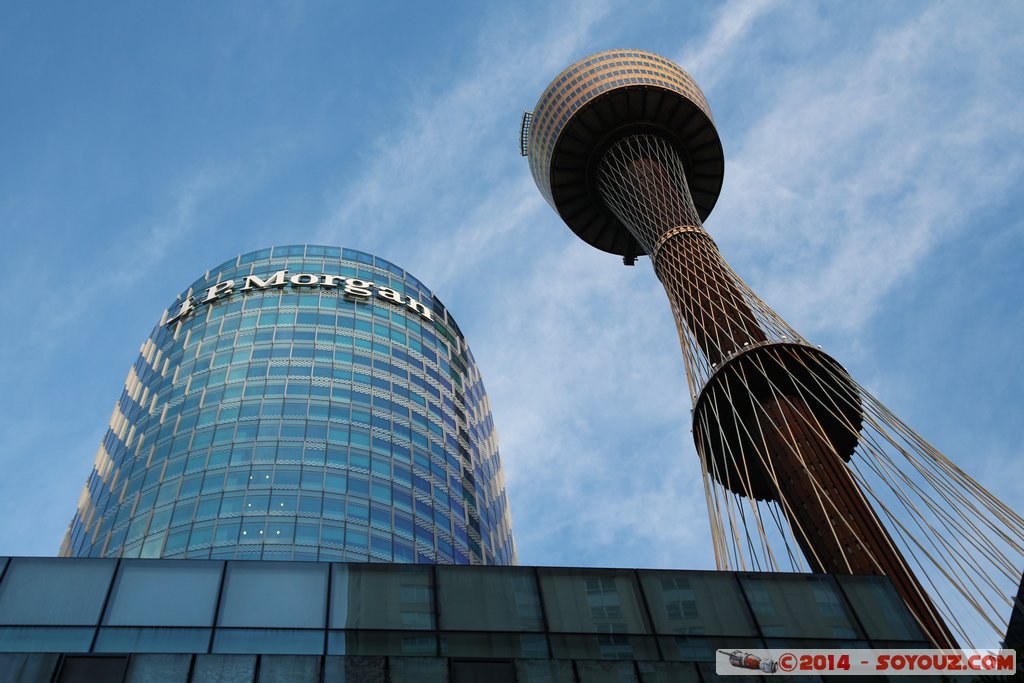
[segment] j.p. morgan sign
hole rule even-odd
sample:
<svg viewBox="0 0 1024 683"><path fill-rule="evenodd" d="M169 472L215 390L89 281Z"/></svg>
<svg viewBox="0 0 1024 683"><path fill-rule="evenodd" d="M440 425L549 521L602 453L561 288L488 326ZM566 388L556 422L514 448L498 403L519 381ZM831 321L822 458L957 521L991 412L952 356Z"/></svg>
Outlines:
<svg viewBox="0 0 1024 683"><path fill-rule="evenodd" d="M432 312L427 306L410 296L404 296L394 289L361 279L331 274L300 273L292 275L285 269L272 274L265 279L255 275L250 275L245 277L243 286L236 288L236 281L232 279L226 280L208 288L205 295L201 299L191 295L181 303L176 313L167 320L165 324L170 325L185 318L199 307L229 297L237 291L244 292L263 291L290 286L294 288L340 288L347 298L358 300L367 300L373 296L404 306L412 312L418 313L424 320L433 321Z"/></svg>

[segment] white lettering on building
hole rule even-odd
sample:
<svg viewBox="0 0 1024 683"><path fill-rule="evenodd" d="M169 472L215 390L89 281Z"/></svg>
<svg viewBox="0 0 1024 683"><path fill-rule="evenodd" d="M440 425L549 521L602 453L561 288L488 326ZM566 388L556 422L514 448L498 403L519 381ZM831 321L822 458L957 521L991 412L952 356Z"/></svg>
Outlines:
<svg viewBox="0 0 1024 683"><path fill-rule="evenodd" d="M345 297L351 300L365 301L372 297L375 291L378 298L403 306L410 312L416 313L422 318L428 321L433 321L433 312L427 305L408 295L404 296L397 290L362 279L330 274L297 273L289 277L287 269L272 274L265 278L255 275L245 276L244 285L239 291L244 292L282 288L287 284L296 287L313 287L330 288L341 287ZM193 296L189 296L179 304L177 310L166 320L165 325L169 325L187 317L201 305L209 304L228 297L235 293L235 280L229 279L207 288L205 295L200 302Z"/></svg>

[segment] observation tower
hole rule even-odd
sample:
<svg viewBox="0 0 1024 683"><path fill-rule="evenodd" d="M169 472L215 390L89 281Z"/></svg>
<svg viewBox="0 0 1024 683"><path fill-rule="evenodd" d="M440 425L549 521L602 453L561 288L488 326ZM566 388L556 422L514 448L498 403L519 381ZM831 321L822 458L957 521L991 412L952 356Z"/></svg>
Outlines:
<svg viewBox="0 0 1024 683"><path fill-rule="evenodd" d="M693 415L692 432L701 465L718 568L769 571L789 570L889 576L933 644L945 648L1002 635L1024 558L1024 521L905 425L855 381L839 363L804 338L763 302L728 265L703 225L721 193L725 157L707 100L692 78L673 62L643 50L614 50L591 55L566 69L546 88L532 112L524 113L520 142L540 192L574 233L591 246L622 257L627 266L647 254L668 296L681 342Z"/></svg>

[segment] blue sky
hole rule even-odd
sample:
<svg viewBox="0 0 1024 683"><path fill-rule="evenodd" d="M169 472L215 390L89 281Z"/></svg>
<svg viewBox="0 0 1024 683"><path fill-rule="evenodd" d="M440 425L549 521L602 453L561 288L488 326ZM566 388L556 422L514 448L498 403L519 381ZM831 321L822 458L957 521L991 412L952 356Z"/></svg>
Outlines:
<svg viewBox="0 0 1024 683"><path fill-rule="evenodd" d="M519 118L561 68L592 52L619 47L645 48L676 60L695 77L709 98L726 152L725 189L707 224L727 260L788 321L846 365L858 380L1015 510L1024 510L1022 307L1024 240L1024 6L1019 3L751 2L430 3L334 3L6 4L0 11L0 260L7 291L0 301L0 554L55 555L130 365L162 311L188 282L235 254L274 244L321 243L357 248L395 261L427 283L454 312L479 362L497 425L521 563L710 569L713 560L678 342L667 302L646 258L633 269L577 240L541 198L517 149Z"/></svg>

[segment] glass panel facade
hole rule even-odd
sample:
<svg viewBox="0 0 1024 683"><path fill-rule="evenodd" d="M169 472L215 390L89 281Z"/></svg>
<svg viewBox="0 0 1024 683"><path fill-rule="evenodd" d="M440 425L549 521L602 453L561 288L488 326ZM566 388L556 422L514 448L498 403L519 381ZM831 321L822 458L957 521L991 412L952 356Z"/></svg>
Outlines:
<svg viewBox="0 0 1024 683"><path fill-rule="evenodd" d="M277 654L313 654L322 653L324 648L324 632L315 630L277 629L222 629L217 630L214 638L212 650L216 652L228 653Z"/></svg>
<svg viewBox="0 0 1024 683"><path fill-rule="evenodd" d="M532 570L519 568L497 568L484 574L477 572L466 572L457 567L437 567L439 602L445 607L440 612L441 628L447 630L502 631L542 631L544 627L536 576Z"/></svg>
<svg viewBox="0 0 1024 683"><path fill-rule="evenodd" d="M93 648L93 652L141 652L162 653L207 652L209 645L212 629L190 628L142 628L120 627L120 628L100 628Z"/></svg>
<svg viewBox="0 0 1024 683"><path fill-rule="evenodd" d="M145 626L149 625L209 627L213 625L224 562L195 562L184 565L173 560L127 561L122 562L104 620L104 624L119 626Z"/></svg>
<svg viewBox="0 0 1024 683"><path fill-rule="evenodd" d="M120 681L124 676L128 662L128 656L112 656L100 657L72 656L64 659L56 679L56 683L96 683L100 681Z"/></svg>
<svg viewBox="0 0 1024 683"><path fill-rule="evenodd" d="M638 662L641 683L699 683L700 679L695 666L689 663L671 662Z"/></svg>
<svg viewBox="0 0 1024 683"><path fill-rule="evenodd" d="M873 639L918 641L926 639L913 617L905 610L897 608L901 601L892 583L875 581L867 577L851 576L836 576L839 584L849 601L868 637Z"/></svg>
<svg viewBox="0 0 1024 683"><path fill-rule="evenodd" d="M133 656L130 660L126 679L126 683L187 683L189 671L192 659L190 655L170 654L146 654Z"/></svg>
<svg viewBox="0 0 1024 683"><path fill-rule="evenodd" d="M325 610L327 591L327 566L311 563L292 563L263 562L259 563L232 563L228 566L217 626L232 627L323 628L325 624Z"/></svg>
<svg viewBox="0 0 1024 683"><path fill-rule="evenodd" d="M145 559L88 561L56 558L14 558L0 581L0 595L19 597L6 603L9 615L19 615L24 597L60 593L62 585L87 586L99 596L110 596L105 614L99 606L66 613L78 624L0 625L0 672L18 671L11 683L52 683L66 662L82 655L126 662L126 680L182 680L180 671L192 671L190 681L301 681L391 683L400 680L461 680L491 668L488 682L579 683L586 680L691 681L698 671L712 671L716 650L899 648L929 647L914 631L903 630L911 615L886 578L717 573L692 571L417 565L262 561L184 562ZM183 577L195 582L198 604L175 606L159 595L162 585L187 604Z"/></svg>
<svg viewBox="0 0 1024 683"><path fill-rule="evenodd" d="M720 637L680 636L663 636L659 638L662 655L666 660L691 661L714 661L716 651L724 639ZM729 636L726 641L730 649L761 649L765 647L763 640L756 638L745 638Z"/></svg>
<svg viewBox="0 0 1024 683"><path fill-rule="evenodd" d="M456 632L446 633L441 636L441 652L447 656L458 657L519 658L546 658L550 655L546 635L537 633Z"/></svg>
<svg viewBox="0 0 1024 683"><path fill-rule="evenodd" d="M103 607L116 565L112 560L79 559L67 562L56 562L48 558L13 558L0 585L0 624L33 625L64 625L95 624Z"/></svg>
<svg viewBox="0 0 1024 683"><path fill-rule="evenodd" d="M634 573L630 570L549 569L538 569L549 629L556 632L601 633L650 633L643 612Z"/></svg>
<svg viewBox="0 0 1024 683"><path fill-rule="evenodd" d="M824 637L854 640L861 636L832 577L821 575L764 575L741 576L740 581L761 631L765 637L819 638Z"/></svg>
<svg viewBox="0 0 1024 683"><path fill-rule="evenodd" d="M590 661L578 661L576 665L580 683L637 683L637 678L632 663L624 662Z"/></svg>
<svg viewBox="0 0 1024 683"><path fill-rule="evenodd" d="M551 645L552 657L562 659L612 659L627 660L631 659L650 660L660 659L654 637L629 635L618 633L575 635L553 634L549 636Z"/></svg>
<svg viewBox="0 0 1024 683"><path fill-rule="evenodd" d="M516 674L516 683L575 683L575 676L572 661L552 661L519 661L515 662Z"/></svg>
<svg viewBox="0 0 1024 683"><path fill-rule="evenodd" d="M256 666L256 655L212 655L198 655L195 659L192 683L253 683Z"/></svg>
<svg viewBox="0 0 1024 683"><path fill-rule="evenodd" d="M449 683L447 660L438 658L390 657L388 662L391 683Z"/></svg>
<svg viewBox="0 0 1024 683"><path fill-rule="evenodd" d="M334 565L332 569L331 613L330 622L331 628L370 629L435 629L435 611L433 573L430 567L370 565Z"/></svg>
<svg viewBox="0 0 1024 683"><path fill-rule="evenodd" d="M756 634L756 627L735 576L726 573L704 572L639 571L639 575L646 598L651 607L650 612L656 632L661 634L726 635L750 636Z"/></svg>
<svg viewBox="0 0 1024 683"><path fill-rule="evenodd" d="M404 631L330 631L328 639L328 654L347 655L381 655L396 654L414 656L436 655L438 651L438 642L436 634L432 632Z"/></svg>
<svg viewBox="0 0 1024 683"><path fill-rule="evenodd" d="M31 653L20 653L18 654L0 654L0 671L4 672L8 679L16 683L50 683L58 663L59 654Z"/></svg>
<svg viewBox="0 0 1024 683"><path fill-rule="evenodd" d="M482 681L489 683L516 683L514 666L512 661L482 661L452 660L451 665L451 683L474 683Z"/></svg>
<svg viewBox="0 0 1024 683"><path fill-rule="evenodd" d="M323 683L385 683L385 657L360 657L356 656L342 657L329 656L324 658L324 676Z"/></svg>
<svg viewBox="0 0 1024 683"><path fill-rule="evenodd" d="M88 652L96 630L91 627L31 627L5 626L0 628L0 651L5 652Z"/></svg>
<svg viewBox="0 0 1024 683"><path fill-rule="evenodd" d="M320 657L275 655L277 656L266 656L261 658L258 683L320 683Z"/></svg>
<svg viewBox="0 0 1024 683"><path fill-rule="evenodd" d="M61 550L62 555L136 558L273 559L460 564L512 564L515 552L494 427L480 375L460 329L441 302L421 282L394 264L356 250L299 245L265 249L232 259L205 274L179 295L147 340L128 378Z"/></svg>

